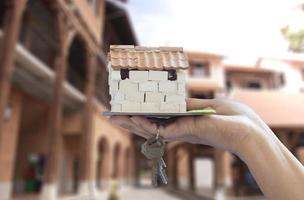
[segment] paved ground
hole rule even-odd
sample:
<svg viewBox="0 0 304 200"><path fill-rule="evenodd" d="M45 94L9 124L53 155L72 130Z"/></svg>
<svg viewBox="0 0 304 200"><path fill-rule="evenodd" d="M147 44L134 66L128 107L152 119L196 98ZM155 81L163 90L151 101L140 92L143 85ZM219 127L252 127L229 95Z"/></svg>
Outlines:
<svg viewBox="0 0 304 200"><path fill-rule="evenodd" d="M121 187L118 192L119 200L157 200L155 199L164 200L183 200L183 199L176 197L171 194L168 194L165 190L161 189L157 189L149 187L134 188L132 187ZM237 198L233 197L227 197L223 195L217 195L215 199L218 200L264 200L264 198L260 197L241 197ZM71 196L61 197L60 200L87 200L92 198L86 197L75 196ZM17 198L13 198L13 200L39 200L38 196L28 195ZM109 196L108 192L105 191L98 194L98 199L103 200L108 200L108 196ZM185 197L187 198L183 198L188 200L189 198Z"/></svg>
<svg viewBox="0 0 304 200"><path fill-rule="evenodd" d="M182 200L179 198L175 198L177 197L172 196L161 189L145 188L136 189L132 188L127 188L120 192L120 200L157 200L155 199L164 200Z"/></svg>

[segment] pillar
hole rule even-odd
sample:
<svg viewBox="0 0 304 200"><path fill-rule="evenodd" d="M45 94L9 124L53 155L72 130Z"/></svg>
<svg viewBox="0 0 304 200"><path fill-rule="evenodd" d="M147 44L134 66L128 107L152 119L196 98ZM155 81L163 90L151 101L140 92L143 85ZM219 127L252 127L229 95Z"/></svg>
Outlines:
<svg viewBox="0 0 304 200"><path fill-rule="evenodd" d="M173 147L168 150L168 171L167 169L168 175L168 182L169 186L174 188L178 188L177 171L177 162L176 164L177 158L177 147Z"/></svg>
<svg viewBox="0 0 304 200"><path fill-rule="evenodd" d="M134 186L136 186L136 187L140 185L140 168L141 164L140 153L137 147L138 142L134 142L132 148L133 156L132 169L131 167L133 176L134 179L133 182ZM135 139L135 137L131 137L133 138L134 141Z"/></svg>
<svg viewBox="0 0 304 200"><path fill-rule="evenodd" d="M96 67L96 56L92 53L88 52L87 59L87 67L86 65L87 73L85 89L86 101L84 106L83 123L82 142L81 147L80 177L80 186L79 193L82 195L90 195L90 196L94 195L96 191L94 177L94 164L93 155L94 147L93 143L94 139L93 130L94 109L95 95L95 83L96 75L95 77Z"/></svg>
<svg viewBox="0 0 304 200"><path fill-rule="evenodd" d="M195 168L194 163L196 150L195 145L189 145L189 151L188 149L189 155L189 163L188 161L189 167L188 167L189 169L189 190L195 191Z"/></svg>
<svg viewBox="0 0 304 200"><path fill-rule="evenodd" d="M26 3L26 0L7 0L6 3L7 3L5 19L3 31L3 36L1 41L0 54L0 149L0 199L6 200L10 199L11 190L12 182L12 172L13 168L14 156L16 150L16 146L18 129L18 119L11 128L7 131L7 125L3 116L8 103L8 99L10 95L10 91L11 81L14 69L15 47L17 43L19 34L20 28L22 24L22 18ZM14 115L16 110L13 110L13 117Z"/></svg>
<svg viewBox="0 0 304 200"><path fill-rule="evenodd" d="M229 152L222 151L224 150L215 149L214 152L214 161L215 165L213 166L215 167L214 174L215 172L214 186L216 193L216 195L221 195L216 197L221 198L222 195L225 195L226 190L231 186L232 182L231 173L231 166L230 164L231 156Z"/></svg>
<svg viewBox="0 0 304 200"><path fill-rule="evenodd" d="M52 95L50 114L48 130L49 142L49 151L47 157L46 168L44 176L44 182L41 195L41 199L46 200L53 200L57 199L58 187L57 189L58 182L59 170L61 157L62 139L61 129L63 110L64 89L63 84L65 80L67 64L66 66L67 51L65 48L65 44L66 34L64 30L64 16L57 9L56 16L58 33L59 37L57 54L55 60L55 72L56 76L53 91L53 97Z"/></svg>
<svg viewBox="0 0 304 200"><path fill-rule="evenodd" d="M13 183L15 161L17 150L19 131L21 113L22 105L22 95L18 92L13 92L9 95L11 96L9 103L11 107L11 114L4 119L2 139L5 141L0 147L0 169L1 167L0 174L0 200L6 200L10 199Z"/></svg>

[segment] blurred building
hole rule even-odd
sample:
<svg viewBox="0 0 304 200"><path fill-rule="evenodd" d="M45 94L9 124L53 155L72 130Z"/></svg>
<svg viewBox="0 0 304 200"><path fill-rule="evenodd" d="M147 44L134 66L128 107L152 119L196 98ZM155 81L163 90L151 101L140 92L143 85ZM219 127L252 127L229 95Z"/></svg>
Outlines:
<svg viewBox="0 0 304 200"><path fill-rule="evenodd" d="M189 52L188 54L190 65L188 76L188 93L189 97L206 99L227 97L245 103L255 110L274 132L277 136L303 164L304 140L304 60L299 57L291 56L276 58L261 58L253 65L226 64L222 55L198 52ZM171 185L174 191L184 191L185 193L205 196L210 197L215 197L224 191L229 195L257 195L261 194L260 190L253 177L244 163L235 156L229 153L206 146L200 145L192 145L179 142L169 144L168 159L168 172L171 178Z"/></svg>
<svg viewBox="0 0 304 200"><path fill-rule="evenodd" d="M133 168L133 160L134 148L129 134L123 130L113 126L100 114L109 107L106 64L106 53L110 44L137 44L125 8L124 1L84 0L77 1L67 0L1 0L0 5L0 114L4 118L0 120L0 200L6 200L15 197L34 199L39 196L43 199L57 199L57 196L68 195L77 195L87 200L89 195L97 193L109 184L110 179L130 180L134 173Z"/></svg>
<svg viewBox="0 0 304 200"><path fill-rule="evenodd" d="M0 121L0 199L57 199L62 196L71 196L86 199L99 194L110 185L110 180L118 180L122 183L142 184L141 179L148 178L151 165L140 153L139 146L144 140L110 124L107 118L101 116L101 112L108 110L109 102L106 65L106 55L110 44L137 44L126 10L124 0L1 0L0 5L0 116L4 116ZM303 138L304 118L304 60L292 57L270 58L262 58L254 65L225 64L223 55L189 51L190 66L188 80L189 96L197 98L213 98L228 97L244 102L253 108L266 122L283 142L300 160L304 162ZM224 190L237 195L259 193L259 189L245 164L229 153L206 146L186 144L181 142L169 143L165 158L168 164L169 188L189 199L192 194L213 197L220 191Z"/></svg>

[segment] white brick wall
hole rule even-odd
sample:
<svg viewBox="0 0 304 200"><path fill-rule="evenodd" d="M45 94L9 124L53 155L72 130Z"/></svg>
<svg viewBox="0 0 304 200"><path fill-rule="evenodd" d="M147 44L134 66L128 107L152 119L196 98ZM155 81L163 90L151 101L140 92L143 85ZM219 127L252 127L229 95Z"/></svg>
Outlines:
<svg viewBox="0 0 304 200"><path fill-rule="evenodd" d="M136 102L126 101L122 103L121 111L124 112L140 112L141 104L142 103Z"/></svg>
<svg viewBox="0 0 304 200"><path fill-rule="evenodd" d="M157 103L161 102L165 102L164 101L165 98L163 93L157 92L146 92L145 101L148 102L157 102L155 103L159 102Z"/></svg>
<svg viewBox="0 0 304 200"><path fill-rule="evenodd" d="M156 81L168 80L168 72L166 71L149 71L149 80Z"/></svg>
<svg viewBox="0 0 304 200"><path fill-rule="evenodd" d="M159 112L159 103L155 103L145 102L146 103L142 103L141 106L141 111L144 112L148 112L155 113Z"/></svg>
<svg viewBox="0 0 304 200"><path fill-rule="evenodd" d="M133 92L129 92L124 95L126 95L126 99L127 101L140 102L144 102L144 97L145 93L144 92L132 91Z"/></svg>
<svg viewBox="0 0 304 200"><path fill-rule="evenodd" d="M114 97L113 100L115 103L120 103L125 100L125 94L123 92L119 91L120 92L116 92L113 96Z"/></svg>
<svg viewBox="0 0 304 200"><path fill-rule="evenodd" d="M111 71L110 72L110 76L111 80L119 80L117 81L121 80L121 75L119 70L113 70Z"/></svg>
<svg viewBox="0 0 304 200"><path fill-rule="evenodd" d="M163 112L170 112L174 113L175 112L179 112L180 110L180 106L179 104L167 103L161 103L160 106L160 111Z"/></svg>
<svg viewBox="0 0 304 200"><path fill-rule="evenodd" d="M169 94L165 96L165 102L168 103L182 103L186 100L185 99L184 95L170 94Z"/></svg>
<svg viewBox="0 0 304 200"><path fill-rule="evenodd" d="M159 112L168 113L186 112L186 104L185 99L186 93L185 74L179 71L177 74L177 81L172 81L168 80L168 71L129 71L129 79L121 80L120 71L114 70L109 70L109 83L111 98L111 111L116 112L136 112L159 113Z"/></svg>
<svg viewBox="0 0 304 200"><path fill-rule="evenodd" d="M119 82L117 81L111 81L110 84L110 91L118 91L119 89Z"/></svg>
<svg viewBox="0 0 304 200"><path fill-rule="evenodd" d="M177 81L160 81L159 84L159 91L164 92L170 92L172 93L177 92Z"/></svg>
<svg viewBox="0 0 304 200"><path fill-rule="evenodd" d="M133 82L128 79L124 80L121 80L119 83L119 90L125 93L131 92L138 91L138 83Z"/></svg>
<svg viewBox="0 0 304 200"><path fill-rule="evenodd" d="M131 81L137 81L139 82L144 81L148 81L149 74L148 71L131 71L133 70L129 71L129 77Z"/></svg>
<svg viewBox="0 0 304 200"><path fill-rule="evenodd" d="M154 81L147 81L145 82L140 82L139 85L139 91L150 92L157 92L158 90L158 82Z"/></svg>
<svg viewBox="0 0 304 200"><path fill-rule="evenodd" d="M121 108L121 104L116 103L112 103L111 106L111 111L114 112L121 112L122 111Z"/></svg>

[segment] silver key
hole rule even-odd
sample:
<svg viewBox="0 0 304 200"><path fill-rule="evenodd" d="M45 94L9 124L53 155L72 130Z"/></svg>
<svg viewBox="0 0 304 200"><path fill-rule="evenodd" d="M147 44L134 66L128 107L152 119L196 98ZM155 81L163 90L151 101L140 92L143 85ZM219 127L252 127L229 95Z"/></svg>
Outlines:
<svg viewBox="0 0 304 200"><path fill-rule="evenodd" d="M158 184L158 177L164 184L166 181L166 176L164 176L164 172L163 172L166 165L165 164L162 158L163 154L164 156L165 145L164 141L157 136L159 135L157 135L148 139L141 147L141 151L148 159L152 160L152 185L156 187Z"/></svg>
<svg viewBox="0 0 304 200"><path fill-rule="evenodd" d="M163 185L164 184L168 184L168 178L166 174L166 165L162 157L159 161L158 168L158 174Z"/></svg>

